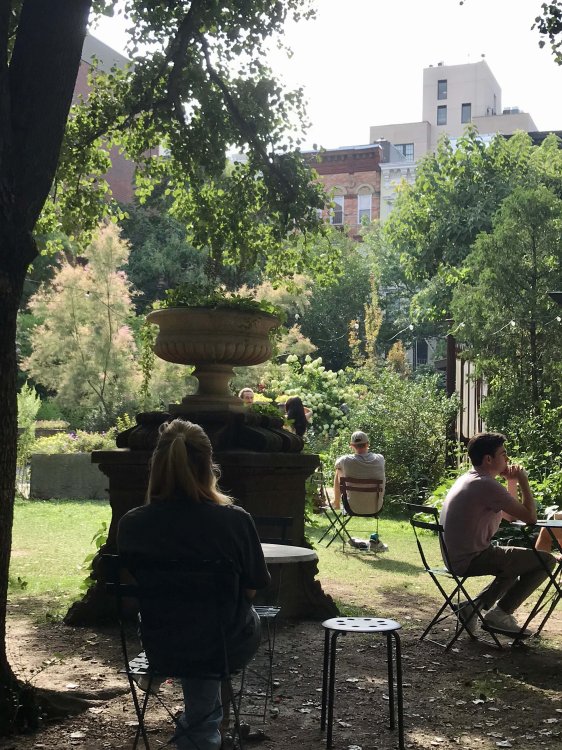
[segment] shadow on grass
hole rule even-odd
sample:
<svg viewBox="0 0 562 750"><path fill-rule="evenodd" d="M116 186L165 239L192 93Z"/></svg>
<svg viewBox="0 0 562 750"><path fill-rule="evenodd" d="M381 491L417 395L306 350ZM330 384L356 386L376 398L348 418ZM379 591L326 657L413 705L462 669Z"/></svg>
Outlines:
<svg viewBox="0 0 562 750"><path fill-rule="evenodd" d="M371 553L370 557L359 553L357 556L360 561L373 569L383 570L391 573L402 574L409 576L417 576L421 571L420 567L410 563L385 557L382 554L378 555Z"/></svg>

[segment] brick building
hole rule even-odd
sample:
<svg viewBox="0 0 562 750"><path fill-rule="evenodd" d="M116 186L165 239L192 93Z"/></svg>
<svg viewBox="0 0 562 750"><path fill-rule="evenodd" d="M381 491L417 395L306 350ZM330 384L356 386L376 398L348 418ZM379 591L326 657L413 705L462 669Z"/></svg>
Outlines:
<svg viewBox="0 0 562 750"><path fill-rule="evenodd" d="M321 151L306 152L309 162L316 171L321 182L332 197L333 203L324 210L323 215L332 225L344 228L353 239L360 239L360 227L363 222L380 219L381 201L381 164L406 162L404 155L396 150L388 141L381 140L373 144L343 147Z"/></svg>

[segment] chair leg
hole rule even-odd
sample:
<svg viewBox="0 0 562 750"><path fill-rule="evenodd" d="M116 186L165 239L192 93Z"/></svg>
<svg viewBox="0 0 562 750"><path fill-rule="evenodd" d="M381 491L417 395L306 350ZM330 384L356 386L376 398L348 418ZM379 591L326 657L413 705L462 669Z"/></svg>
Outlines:
<svg viewBox="0 0 562 750"><path fill-rule="evenodd" d="M131 674L128 673L130 688L137 716L138 724L133 743L132 750L136 750L141 735L145 746L145 750L150 750L150 747L147 735L145 723L144 719L150 695L150 689L152 681L152 676L150 676L148 688L143 697L142 706L139 702L136 684Z"/></svg>
<svg viewBox="0 0 562 750"><path fill-rule="evenodd" d="M338 633L337 631L332 633L331 640L330 656L329 675L328 698L328 715L327 719L328 723L327 736L327 740L326 745L329 750L333 745L332 739L333 721L333 715L335 692L336 653L336 649Z"/></svg>
<svg viewBox="0 0 562 750"><path fill-rule="evenodd" d="M243 750L243 740L241 732L240 717L239 707L236 702L236 697L234 693L231 676L230 675L225 678L224 682L226 683L228 690L228 696L234 715L235 734L238 738L238 744L239 750Z"/></svg>
<svg viewBox="0 0 562 750"><path fill-rule="evenodd" d="M392 731L395 727L395 718L394 695L393 659L392 641L390 632L386 633L387 649L387 660L388 682L389 711L390 719L389 727Z"/></svg>
<svg viewBox="0 0 562 750"><path fill-rule="evenodd" d="M329 658L330 636L330 631L326 628L325 633L324 645L322 689L321 714L321 731L324 731L326 726L326 713L327 705L328 683Z"/></svg>
<svg viewBox="0 0 562 750"><path fill-rule="evenodd" d="M399 749L404 750L405 747L404 742L403 709L403 697L402 674L401 649L401 642L398 634L395 630L392 634L394 636L395 644L396 671L397 705L398 721L399 743Z"/></svg>

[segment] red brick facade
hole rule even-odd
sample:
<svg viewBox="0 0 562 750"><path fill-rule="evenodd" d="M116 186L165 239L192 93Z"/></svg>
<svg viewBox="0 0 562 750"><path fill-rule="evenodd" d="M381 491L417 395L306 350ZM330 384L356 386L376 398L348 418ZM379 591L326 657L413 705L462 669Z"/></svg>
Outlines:
<svg viewBox="0 0 562 750"><path fill-rule="evenodd" d="M380 163L383 157L381 146L376 144L338 149L324 151L318 155L319 161L315 161L317 155L310 155L310 163L318 174L320 181L331 194L343 198L343 224L352 238L360 239L359 230L361 222L359 216L359 195L369 195L370 199L362 198L362 208L370 207L370 220L378 220L380 216ZM341 225L339 211L334 222L333 211L328 207L324 213L326 220L332 219L333 224Z"/></svg>

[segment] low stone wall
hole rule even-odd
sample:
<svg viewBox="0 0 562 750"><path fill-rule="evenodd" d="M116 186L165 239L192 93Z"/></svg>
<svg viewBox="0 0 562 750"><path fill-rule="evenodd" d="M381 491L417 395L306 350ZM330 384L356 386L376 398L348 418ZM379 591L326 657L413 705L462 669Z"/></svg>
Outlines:
<svg viewBox="0 0 562 750"><path fill-rule="evenodd" d="M30 499L72 498L77 499L91 499L108 500L109 479L100 470L97 465L91 464L91 453L77 453L73 454L32 454L31 459L30 486Z"/></svg>

